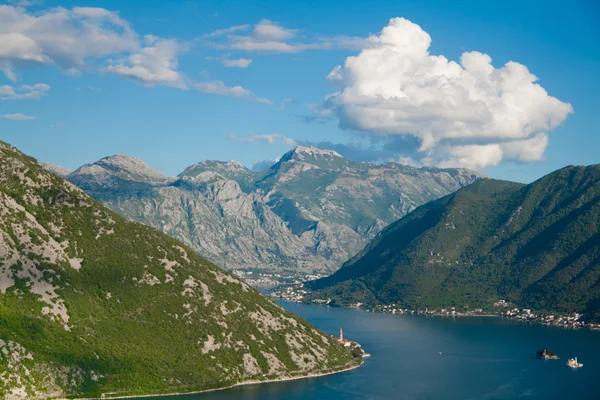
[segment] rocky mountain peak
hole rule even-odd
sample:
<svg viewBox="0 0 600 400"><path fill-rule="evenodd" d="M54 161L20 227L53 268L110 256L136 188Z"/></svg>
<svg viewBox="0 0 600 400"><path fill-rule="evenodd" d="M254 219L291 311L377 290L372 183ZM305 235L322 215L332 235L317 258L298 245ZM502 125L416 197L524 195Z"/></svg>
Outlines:
<svg viewBox="0 0 600 400"><path fill-rule="evenodd" d="M253 173L237 160L224 161L216 160L204 160L186 168L183 172L179 174L179 177L190 176L196 176L204 172L209 171L217 172L218 173L229 179L234 179L251 175Z"/></svg>
<svg viewBox="0 0 600 400"><path fill-rule="evenodd" d="M308 161L312 159L327 160L332 160L336 158L344 159L339 153L332 150L328 150L317 148L312 146L308 147L304 146L298 146L293 149L287 153L282 156L280 162L291 161L299 161L303 162Z"/></svg>
<svg viewBox="0 0 600 400"><path fill-rule="evenodd" d="M41 162L40 165L46 170L59 176L64 178L65 177L69 175L72 171L67 168L57 165L49 163Z"/></svg>
<svg viewBox="0 0 600 400"><path fill-rule="evenodd" d="M123 181L138 184L146 184L155 185L170 182L169 178L148 166L145 162L135 157L127 155L118 154L112 156L106 157L99 160L92 164L85 164L69 175L69 179L79 186L85 189L90 189L99 185L106 188L111 187L118 187Z"/></svg>
<svg viewBox="0 0 600 400"><path fill-rule="evenodd" d="M106 157L98 161L94 164L119 173L127 174L138 179L144 177L148 180L167 180L166 176L151 168L142 160L136 157L128 155L118 154L112 156Z"/></svg>
<svg viewBox="0 0 600 400"><path fill-rule="evenodd" d="M70 181L117 212L129 218L158 228L190 245L201 254L230 269L255 270L300 273L332 271L363 248L383 227L428 201L436 199L480 179L479 175L466 170L410 167L392 163L379 165L347 160L335 151L299 146L284 155L270 170L255 174L236 161L206 160L190 166L175 179L162 181L149 180L145 173L139 181L132 179L132 166L145 165L134 158L110 157L82 168L68 177Z"/></svg>

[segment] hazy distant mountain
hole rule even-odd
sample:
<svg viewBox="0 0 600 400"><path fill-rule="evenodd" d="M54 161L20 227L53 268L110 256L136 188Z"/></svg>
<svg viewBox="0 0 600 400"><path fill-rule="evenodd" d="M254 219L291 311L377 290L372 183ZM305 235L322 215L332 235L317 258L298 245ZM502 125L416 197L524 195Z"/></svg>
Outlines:
<svg viewBox="0 0 600 400"><path fill-rule="evenodd" d="M251 171L237 161L233 160L225 162L224 161L206 160L186 168L178 177L186 177L184 176L192 177L196 176L203 172L216 172L228 179L239 180L243 180L248 178L254 174Z"/></svg>
<svg viewBox="0 0 600 400"><path fill-rule="evenodd" d="M171 179L150 168L146 163L136 157L124 155L115 155L113 156L104 158L92 164L87 164L82 166L68 176L69 180L83 189L87 191L102 190L100 191L113 190L117 191L126 190L138 190L168 183Z"/></svg>
<svg viewBox="0 0 600 400"><path fill-rule="evenodd" d="M525 307L541 310L599 313L600 307L600 165L585 167L568 167L552 173L529 185L486 179L461 189L450 195L424 205L386 228L362 251L331 276L310 283L315 298L331 298L337 304L363 303L371 305L397 303L410 307L487 306L499 299L505 299Z"/></svg>
<svg viewBox="0 0 600 400"><path fill-rule="evenodd" d="M140 224L129 222L92 199L67 181L42 169L38 162L0 141L0 398L6 400L75 397L93 398L194 391L228 386L241 382L335 371L361 363L334 339L293 315L164 233ZM164 180L135 159L119 156L79 170L107 181L135 179L157 182Z"/></svg>
<svg viewBox="0 0 600 400"><path fill-rule="evenodd" d="M421 204L440 197L481 178L479 173L462 169L415 168L393 163L379 165L349 161L333 151L299 147L287 153L271 168L260 173L253 173L238 162L204 161L186 168L178 177L168 178L151 169L140 160L125 156L112 156L80 168L68 176L69 180L83 189L90 195L126 217L158 228L187 244L200 254L231 270L240 269L292 273L331 272L356 253L385 226Z"/></svg>
<svg viewBox="0 0 600 400"><path fill-rule="evenodd" d="M40 164L44 169L57 175L64 178L65 177L71 173L72 171L67 168L61 166L48 163L40 163Z"/></svg>

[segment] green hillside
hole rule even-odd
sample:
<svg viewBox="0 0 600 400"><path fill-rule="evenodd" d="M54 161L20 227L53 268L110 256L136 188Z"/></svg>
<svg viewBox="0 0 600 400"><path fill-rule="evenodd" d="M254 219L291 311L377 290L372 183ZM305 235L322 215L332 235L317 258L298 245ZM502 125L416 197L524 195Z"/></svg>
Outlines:
<svg viewBox="0 0 600 400"><path fill-rule="evenodd" d="M43 170L35 160L0 141L0 399L43 398L57 396L116 396L195 391L228 386L242 381L305 375L339 370L359 363L335 340L282 308L170 237L144 225L127 221L90 198L81 190L55 175Z"/></svg>
<svg viewBox="0 0 600 400"><path fill-rule="evenodd" d="M334 274L309 284L314 291L311 298L331 298L334 303L342 305L359 302L371 305L399 303L409 308L442 307L488 307L497 299L505 299L521 306L545 311L597 313L600 308L600 165L585 167L565 167L529 185L487 179L477 182L441 199L426 204L383 230L369 245Z"/></svg>

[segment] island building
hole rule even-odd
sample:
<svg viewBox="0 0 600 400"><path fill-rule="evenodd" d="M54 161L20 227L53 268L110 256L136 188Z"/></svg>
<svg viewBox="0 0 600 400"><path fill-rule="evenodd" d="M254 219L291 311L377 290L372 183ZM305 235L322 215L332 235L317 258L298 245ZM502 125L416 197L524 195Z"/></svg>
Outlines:
<svg viewBox="0 0 600 400"><path fill-rule="evenodd" d="M343 331L341 327L340 328L340 335L338 339L338 342L344 345L344 347L349 347L352 345L352 341L344 339L343 336Z"/></svg>

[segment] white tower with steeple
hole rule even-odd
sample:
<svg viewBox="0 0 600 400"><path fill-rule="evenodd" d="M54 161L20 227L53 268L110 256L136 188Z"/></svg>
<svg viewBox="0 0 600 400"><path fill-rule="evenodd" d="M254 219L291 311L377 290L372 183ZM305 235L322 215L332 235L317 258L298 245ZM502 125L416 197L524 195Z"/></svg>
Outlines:
<svg viewBox="0 0 600 400"><path fill-rule="evenodd" d="M343 331L341 327L340 328L340 341L341 341L345 340L343 338Z"/></svg>

